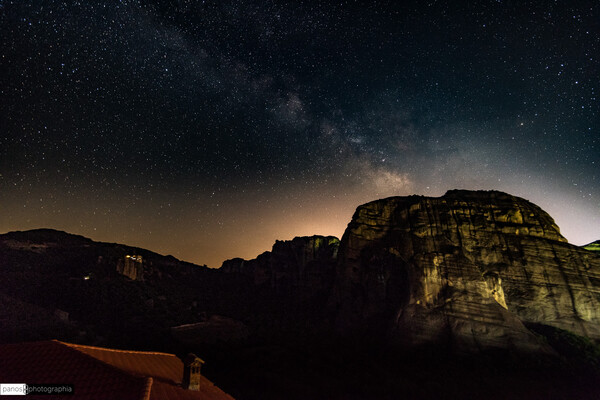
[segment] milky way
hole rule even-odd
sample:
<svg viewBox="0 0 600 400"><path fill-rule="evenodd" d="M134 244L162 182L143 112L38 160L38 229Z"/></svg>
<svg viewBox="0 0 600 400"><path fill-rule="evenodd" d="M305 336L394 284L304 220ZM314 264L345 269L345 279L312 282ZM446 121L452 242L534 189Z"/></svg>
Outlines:
<svg viewBox="0 0 600 400"><path fill-rule="evenodd" d="M531 200L552 214L568 240L578 245L600 239L599 131L600 7L596 2L504 1L445 2L339 2L335 5L260 1L80 1L4 1L0 1L1 68L0 151L0 232L48 227L88 236L96 240L127 243L214 267L231 256L253 257L270 247L274 240L314 234L341 235L357 205L386 196L416 194L438 196L453 188L502 190Z"/></svg>

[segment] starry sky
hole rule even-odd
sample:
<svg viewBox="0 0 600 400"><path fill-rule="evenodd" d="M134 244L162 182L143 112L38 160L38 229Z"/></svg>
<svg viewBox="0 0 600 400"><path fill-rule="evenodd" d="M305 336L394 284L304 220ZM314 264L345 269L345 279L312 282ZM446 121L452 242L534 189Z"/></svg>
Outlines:
<svg viewBox="0 0 600 400"><path fill-rule="evenodd" d="M535 202L553 216L570 242L581 245L600 238L600 131L598 92L600 88L600 5L595 1L346 1L330 2L220 0L216 1L54 1L0 0L0 232L46 227L81 234L95 240L124 243L213 267L232 257L252 258L271 247L275 240L315 234L341 236L357 205L382 197L415 194L438 196L453 188L502 190Z"/></svg>

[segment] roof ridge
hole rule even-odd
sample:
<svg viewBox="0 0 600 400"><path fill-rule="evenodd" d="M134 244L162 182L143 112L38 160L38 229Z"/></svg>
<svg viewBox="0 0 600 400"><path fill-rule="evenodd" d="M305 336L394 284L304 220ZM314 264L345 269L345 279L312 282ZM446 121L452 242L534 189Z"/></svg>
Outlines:
<svg viewBox="0 0 600 400"><path fill-rule="evenodd" d="M150 399L152 384L153 386L153 378L151 377L147 377L145 383L144 393L142 399L143 400L148 400Z"/></svg>
<svg viewBox="0 0 600 400"><path fill-rule="evenodd" d="M83 348L100 350L113 352L124 353L144 354L157 355L164 355L173 357L178 358L175 354L160 352L145 351L129 350L116 349L103 347L84 345L70 343L64 342L54 339L52 340L75 349L79 348Z"/></svg>

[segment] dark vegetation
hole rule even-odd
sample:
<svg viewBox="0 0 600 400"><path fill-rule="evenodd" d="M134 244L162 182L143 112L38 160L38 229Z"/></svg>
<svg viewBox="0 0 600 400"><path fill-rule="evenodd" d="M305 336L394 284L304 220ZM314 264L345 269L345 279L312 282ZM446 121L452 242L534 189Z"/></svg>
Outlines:
<svg viewBox="0 0 600 400"><path fill-rule="evenodd" d="M582 246L584 249L597 252L600 252L600 240L593 242L588 244L584 246Z"/></svg>
<svg viewBox="0 0 600 400"><path fill-rule="evenodd" d="M556 350L566 363L570 364L572 368L580 370L583 372L600 372L600 346L588 338L577 335L567 330L542 324L532 324L525 324L531 330L544 338L550 346Z"/></svg>

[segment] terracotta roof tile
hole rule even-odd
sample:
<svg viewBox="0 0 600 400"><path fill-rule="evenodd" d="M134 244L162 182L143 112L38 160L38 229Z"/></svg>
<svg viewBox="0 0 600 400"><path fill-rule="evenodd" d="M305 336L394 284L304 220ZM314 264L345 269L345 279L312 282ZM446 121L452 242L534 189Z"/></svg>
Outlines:
<svg viewBox="0 0 600 400"><path fill-rule="evenodd" d="M142 376L150 376L157 380L165 381L172 384L181 384L183 372L183 363L179 358L172 354L153 352L145 352L113 349L65 343L64 344L72 348L89 355L99 360L135 375Z"/></svg>
<svg viewBox="0 0 600 400"><path fill-rule="evenodd" d="M233 398L214 385L211 381L202 376L199 391L186 390L180 387L183 371L183 362L174 355L165 353L130 351L78 345L56 341L23 343L0 346L0 383L51 383L74 384L76 396L70 398L87 400L102 399L128 399L183 400L201 399L212 400L233 400ZM43 399L59 398L57 396L37 396Z"/></svg>
<svg viewBox="0 0 600 400"><path fill-rule="evenodd" d="M40 342L13 344L0 346L0 382L7 383L18 383L39 384L43 383L60 384L74 384L76 399L144 399L146 384L146 378L127 374L113 367L55 341ZM56 398L66 398L63 396L27 396L31 398L49 399Z"/></svg>
<svg viewBox="0 0 600 400"><path fill-rule="evenodd" d="M234 400L233 398L224 392L207 379L202 376L200 390L198 391L192 391L170 385L160 382L155 382L153 385L150 400L196 400L200 399L213 400Z"/></svg>

